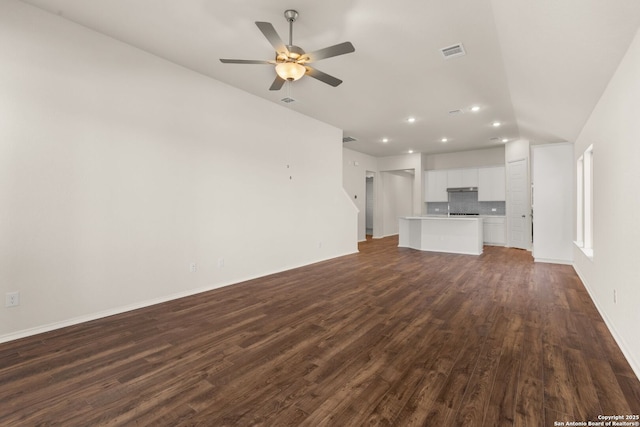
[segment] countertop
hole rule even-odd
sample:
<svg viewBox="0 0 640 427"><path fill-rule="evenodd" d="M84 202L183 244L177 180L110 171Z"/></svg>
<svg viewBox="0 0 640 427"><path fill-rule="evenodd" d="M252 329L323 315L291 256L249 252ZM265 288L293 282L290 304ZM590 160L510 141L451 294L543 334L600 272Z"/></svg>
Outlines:
<svg viewBox="0 0 640 427"><path fill-rule="evenodd" d="M444 214L445 215L432 214L428 214L430 215L417 216L411 217L414 218L422 217L431 218L504 218L507 216L505 215L494 215L462 216L454 216L456 215L451 216Z"/></svg>
<svg viewBox="0 0 640 427"><path fill-rule="evenodd" d="M436 215L432 215L434 216L428 215L430 216L410 216L400 217L401 219L416 220L445 220L462 221L466 221L482 219L484 218L480 216L456 216Z"/></svg>

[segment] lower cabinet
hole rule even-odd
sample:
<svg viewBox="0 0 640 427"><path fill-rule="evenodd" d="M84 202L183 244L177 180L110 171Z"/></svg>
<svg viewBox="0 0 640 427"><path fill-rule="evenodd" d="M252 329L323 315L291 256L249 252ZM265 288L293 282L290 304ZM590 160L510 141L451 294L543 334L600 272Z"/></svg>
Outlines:
<svg viewBox="0 0 640 427"><path fill-rule="evenodd" d="M506 245L506 238L505 217L498 217L494 218L488 217L483 217L483 240L485 244L492 245Z"/></svg>

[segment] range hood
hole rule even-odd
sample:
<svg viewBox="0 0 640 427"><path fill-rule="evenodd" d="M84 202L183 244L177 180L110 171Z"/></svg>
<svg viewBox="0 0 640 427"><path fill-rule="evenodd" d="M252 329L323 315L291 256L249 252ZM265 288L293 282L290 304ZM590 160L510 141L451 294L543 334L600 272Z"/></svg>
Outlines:
<svg viewBox="0 0 640 427"><path fill-rule="evenodd" d="M478 191L478 187L455 187L451 188L447 188L447 192L451 193L452 192L476 192Z"/></svg>

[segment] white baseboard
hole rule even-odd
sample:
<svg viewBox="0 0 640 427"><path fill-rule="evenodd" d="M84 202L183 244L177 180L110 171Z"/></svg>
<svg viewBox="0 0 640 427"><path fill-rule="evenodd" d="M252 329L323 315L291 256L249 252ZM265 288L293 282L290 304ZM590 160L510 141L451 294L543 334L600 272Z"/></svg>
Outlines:
<svg viewBox="0 0 640 427"><path fill-rule="evenodd" d="M385 238L394 236L398 236L400 234L398 233L394 233L390 234L384 235L380 237L376 237L379 238Z"/></svg>
<svg viewBox="0 0 640 427"><path fill-rule="evenodd" d="M357 249L355 252L350 252L314 261L310 263L286 267L280 270L276 270L255 276L242 278L231 282L220 283L173 294L110 309L46 324L2 335L0 335L0 343L8 342L23 338L91 321L147 307L166 302L190 296L239 283L278 273L283 272L348 255L358 253Z"/></svg>
<svg viewBox="0 0 640 427"><path fill-rule="evenodd" d="M557 264L568 265L573 265L573 261L571 260L552 259L544 258L534 258L534 262L545 263Z"/></svg>
<svg viewBox="0 0 640 427"><path fill-rule="evenodd" d="M0 336L0 343L7 342L63 328L107 317L170 301L230 285L231 284L219 284L219 285L183 292L124 306L63 320L18 331Z"/></svg>
<svg viewBox="0 0 640 427"><path fill-rule="evenodd" d="M594 296L591 288L575 264L573 264L574 270L582 282L590 297L604 321L608 329L621 350L624 356L630 365L637 378L640 380L640 362L635 359L632 353L627 350L628 348L623 338L619 335L614 326Z"/></svg>

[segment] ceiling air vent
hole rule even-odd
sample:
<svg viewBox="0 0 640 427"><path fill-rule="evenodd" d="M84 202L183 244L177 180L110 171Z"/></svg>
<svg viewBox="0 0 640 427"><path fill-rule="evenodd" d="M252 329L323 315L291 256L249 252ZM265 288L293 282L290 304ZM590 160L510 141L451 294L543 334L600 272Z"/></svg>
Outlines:
<svg viewBox="0 0 640 427"><path fill-rule="evenodd" d="M442 48L440 50L444 58L447 59L466 55L463 45L460 43L454 45Z"/></svg>
<svg viewBox="0 0 640 427"><path fill-rule="evenodd" d="M295 99L288 97L286 97L281 99L281 102L288 103L292 103L296 101Z"/></svg>
<svg viewBox="0 0 640 427"><path fill-rule="evenodd" d="M357 141L357 139L353 137L349 136L345 136L342 141L344 142L342 143L352 142Z"/></svg>
<svg viewBox="0 0 640 427"><path fill-rule="evenodd" d="M463 113L463 110L459 109L454 109L456 110L451 110L447 113L452 116L454 115L458 115Z"/></svg>

